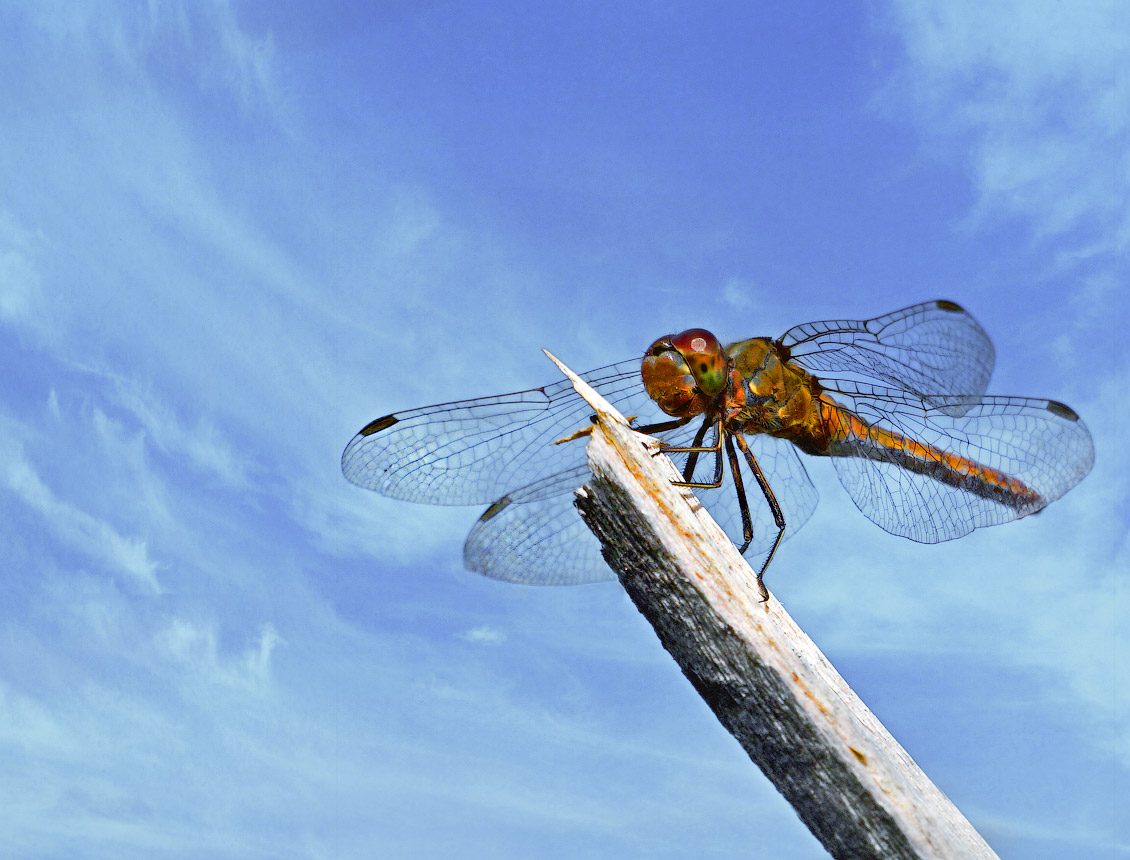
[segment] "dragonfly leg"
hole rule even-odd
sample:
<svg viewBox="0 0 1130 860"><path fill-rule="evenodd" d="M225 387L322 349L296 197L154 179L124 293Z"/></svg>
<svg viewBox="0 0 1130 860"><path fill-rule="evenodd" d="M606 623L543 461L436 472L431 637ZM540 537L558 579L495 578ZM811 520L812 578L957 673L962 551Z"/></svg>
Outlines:
<svg viewBox="0 0 1130 860"><path fill-rule="evenodd" d="M743 554L753 540L753 528L743 481L740 469L740 465L731 435L726 438L725 447L732 474L743 527L743 542L739 549L739 553ZM764 586L762 590L764 595Z"/></svg>
<svg viewBox="0 0 1130 860"><path fill-rule="evenodd" d="M693 418L689 417L685 417L669 421L634 427L632 429L638 432L650 435L656 433L663 432L685 426Z"/></svg>
<svg viewBox="0 0 1130 860"><path fill-rule="evenodd" d="M721 450L725 433L723 426L723 418L719 416L712 421L705 418L703 424L696 436L693 445L688 447L669 446L663 445L663 453L671 452L680 453L711 453ZM705 431L708 426L716 426L716 435L714 443L709 446L702 446L702 440L705 435ZM688 419L680 422L678 427L686 423Z"/></svg>
<svg viewBox="0 0 1130 860"><path fill-rule="evenodd" d="M770 507L778 533L770 550L757 575L757 581L763 602L768 600L769 594L763 582L763 577L779 546L783 539L786 523L782 510L755 457L742 436L738 433L736 440L762 491L764 496ZM742 548L743 553L752 538L748 538ZM732 466L736 478L739 471Z"/></svg>
<svg viewBox="0 0 1130 860"><path fill-rule="evenodd" d="M690 447L682 447L666 446L662 447L660 453L689 453L689 457L683 473L684 481L672 482L675 486L684 486L694 488L716 488L722 485L724 470L722 456L723 441L727 436L721 418L714 422L704 421ZM715 472L711 482L696 482L691 480L698 456L703 453L715 453ZM713 445L705 447L701 444L707 428L712 425L716 428L716 438Z"/></svg>
<svg viewBox="0 0 1130 860"><path fill-rule="evenodd" d="M650 424L632 428L637 432L649 435L668 431L684 426L691 421L693 416L688 416L669 421ZM700 432L696 435L694 444L696 447L701 444L701 440L705 432L705 428L700 428ZM653 453L653 456L665 453L674 449L664 447L661 440L659 449ZM692 460L687 461L690 463L698 457L692 454ZM689 480L689 473L685 473L685 477Z"/></svg>
<svg viewBox="0 0 1130 860"><path fill-rule="evenodd" d="M691 417L636 427L632 427L635 431L649 435L655 433L675 429L691 421ZM562 444L582 438L592 436L593 426L588 426L576 431L570 435L554 441L552 444L557 445ZM589 417L590 425L596 425L598 418L597 414L591 414ZM636 416L626 416L630 426L636 420Z"/></svg>
<svg viewBox="0 0 1130 860"><path fill-rule="evenodd" d="M684 481L691 481L696 466L700 451L692 450L689 454L683 473ZM708 426L708 422L705 419L701 424L690 446L692 449L696 449L700 448Z"/></svg>
<svg viewBox="0 0 1130 860"><path fill-rule="evenodd" d="M710 423L704 419L692 443L690 452L683 473L684 481L690 482L694 473L699 455L702 442ZM721 485L722 474L721 449L716 450L716 460L714 481L716 485Z"/></svg>

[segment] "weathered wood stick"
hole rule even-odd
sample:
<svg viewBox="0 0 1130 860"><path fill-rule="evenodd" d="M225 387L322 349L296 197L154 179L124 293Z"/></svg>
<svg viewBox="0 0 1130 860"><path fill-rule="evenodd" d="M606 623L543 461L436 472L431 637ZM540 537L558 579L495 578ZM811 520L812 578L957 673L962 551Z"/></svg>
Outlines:
<svg viewBox="0 0 1130 860"><path fill-rule="evenodd" d="M671 463L645 442L606 401L558 362L598 416L587 451L594 478L580 493L577 504L586 522L602 542L604 556L637 606L702 697L836 860L994 860L998 856L877 720L775 598L762 603L753 571L689 491L671 485L680 478Z"/></svg>

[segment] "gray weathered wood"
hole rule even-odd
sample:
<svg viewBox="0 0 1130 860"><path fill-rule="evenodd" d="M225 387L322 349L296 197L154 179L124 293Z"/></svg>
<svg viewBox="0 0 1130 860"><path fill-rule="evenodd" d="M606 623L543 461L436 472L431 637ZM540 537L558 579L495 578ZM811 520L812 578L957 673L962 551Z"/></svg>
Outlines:
<svg viewBox="0 0 1130 860"><path fill-rule="evenodd" d="M587 449L594 480L579 492L578 507L631 598L713 712L791 804L815 836L837 860L926 860L990 860L997 855L877 720L775 598L762 603L753 571L689 491L670 484L680 478L667 458L656 455L606 402L562 366L599 416Z"/></svg>

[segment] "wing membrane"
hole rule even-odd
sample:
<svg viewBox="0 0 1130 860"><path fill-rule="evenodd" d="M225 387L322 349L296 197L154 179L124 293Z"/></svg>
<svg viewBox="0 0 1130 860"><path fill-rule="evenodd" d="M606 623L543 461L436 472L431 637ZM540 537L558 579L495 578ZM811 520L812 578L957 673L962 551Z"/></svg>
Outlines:
<svg viewBox="0 0 1130 860"><path fill-rule="evenodd" d="M830 321L802 324L791 329L779 339L795 361L834 389L837 380L870 382L915 393L928 402L946 402L946 409L957 414L978 400L986 390L994 363L994 350L988 336L972 316L954 302L942 300L919 304L867 321Z"/></svg>
<svg viewBox="0 0 1130 860"><path fill-rule="evenodd" d="M583 464L510 493L492 504L471 530L463 550L466 567L497 579L527 584L558 585L586 583L616 578L603 560L599 544L573 507L573 492L590 479L588 467ZM786 540L810 518L819 497L793 445L767 436L746 437L781 505L787 521ZM736 544L743 542L742 526L733 483L728 474L721 487L694 490L697 498ZM742 465L755 537L745 555L753 559L767 552L777 533L769 508L743 460ZM658 435L670 446L688 446L693 439L696 424ZM708 482L714 474L713 456L701 456L693 478ZM687 454L673 455L677 469L682 471Z"/></svg>
<svg viewBox="0 0 1130 860"><path fill-rule="evenodd" d="M1012 397L984 397L974 404L939 402L929 407L905 392L860 385L847 397L849 409L868 426L896 434L915 444L897 445L842 444L832 455L841 482L861 512L889 532L928 544L962 536L977 528L1016 519L1037 511L1064 494L1090 471L1094 458L1093 443L1085 424L1068 408L1054 401ZM969 474L954 474L949 470L951 461ZM922 446L948 456L922 455ZM924 461L915 467L907 461Z"/></svg>
<svg viewBox="0 0 1130 860"><path fill-rule="evenodd" d="M342 456L342 471L351 482L390 497L421 503L450 505L487 504L518 487L523 487L584 462L583 444L552 444L563 436L588 426L591 410L566 379L542 388L409 410L378 419L351 440ZM588 372L582 376L625 414L641 416L646 422L665 418L643 389L638 360L630 360Z"/></svg>

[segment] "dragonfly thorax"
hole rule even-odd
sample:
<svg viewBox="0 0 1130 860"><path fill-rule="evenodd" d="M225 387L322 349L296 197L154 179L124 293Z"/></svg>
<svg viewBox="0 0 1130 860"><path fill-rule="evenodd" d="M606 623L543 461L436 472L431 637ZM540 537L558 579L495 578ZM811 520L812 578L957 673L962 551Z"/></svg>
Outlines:
<svg viewBox="0 0 1130 860"><path fill-rule="evenodd" d="M690 329L680 333L660 338L651 345L644 357L641 370L643 382L649 395L666 414L681 418L692 417L706 411L726 390L730 368L727 353L713 334L703 329Z"/></svg>
<svg viewBox="0 0 1130 860"><path fill-rule="evenodd" d="M727 410L726 423L739 432L763 433L791 440L808 453L826 453L828 429L824 421L822 390L819 381L789 359L788 354L779 344L767 338L754 338L729 345L728 352L734 375L740 379L741 396L733 398L733 408Z"/></svg>

